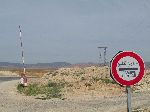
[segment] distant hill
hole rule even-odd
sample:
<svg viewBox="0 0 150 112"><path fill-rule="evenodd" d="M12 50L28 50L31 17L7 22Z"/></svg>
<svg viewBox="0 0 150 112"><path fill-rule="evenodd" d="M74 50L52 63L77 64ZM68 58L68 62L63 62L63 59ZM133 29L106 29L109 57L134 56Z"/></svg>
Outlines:
<svg viewBox="0 0 150 112"><path fill-rule="evenodd" d="M71 67L75 67L75 66L83 68L84 67L97 66L101 65L97 63L75 63L77 64L72 64Z"/></svg>
<svg viewBox="0 0 150 112"><path fill-rule="evenodd" d="M145 62L145 64L146 68L150 68L150 62Z"/></svg>
<svg viewBox="0 0 150 112"><path fill-rule="evenodd" d="M28 68L55 68L66 67L71 66L71 64L66 62L54 62L52 63L44 63L30 64L25 64L25 67ZM24 66L20 63L14 63L4 62L0 62L0 67L5 67L3 68L7 67L11 67L10 68L16 67L20 68Z"/></svg>
<svg viewBox="0 0 150 112"><path fill-rule="evenodd" d="M36 66L39 67L51 67L53 68L58 67L56 68L64 67L71 66L71 64L66 62L55 62L51 63L37 63Z"/></svg>
<svg viewBox="0 0 150 112"><path fill-rule="evenodd" d="M103 64L93 63L82 63L72 64L65 62L54 62L52 63L44 63L30 64L25 64L25 67L28 68L55 68L68 67L72 67L77 66L82 68L83 67L98 66L103 66ZM24 66L20 63L14 63L4 62L0 62L0 67L3 68L13 68L18 67L16 68L21 68ZM145 62L145 67L150 69L150 62ZM110 66L110 64L108 63L105 65Z"/></svg>
<svg viewBox="0 0 150 112"><path fill-rule="evenodd" d="M22 67L22 64L18 63L14 63L4 62L0 62L0 67Z"/></svg>

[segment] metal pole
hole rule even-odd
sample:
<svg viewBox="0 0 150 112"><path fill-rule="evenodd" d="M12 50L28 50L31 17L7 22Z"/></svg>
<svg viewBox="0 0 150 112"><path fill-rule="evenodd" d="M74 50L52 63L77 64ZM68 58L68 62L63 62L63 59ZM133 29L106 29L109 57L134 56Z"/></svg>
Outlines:
<svg viewBox="0 0 150 112"><path fill-rule="evenodd" d="M99 49L99 66L101 66L101 60L102 54L101 56L101 51Z"/></svg>
<svg viewBox="0 0 150 112"><path fill-rule="evenodd" d="M106 66L106 46L104 49L104 66Z"/></svg>
<svg viewBox="0 0 150 112"><path fill-rule="evenodd" d="M103 57L104 61L103 65L105 66L106 64L106 57L107 47L97 47L101 50L102 48L104 51ZM101 51L100 53L100 57L99 58L101 59ZM101 62L101 60L99 61Z"/></svg>
<svg viewBox="0 0 150 112"><path fill-rule="evenodd" d="M131 112L131 87L129 86L126 87L127 93L127 112Z"/></svg>

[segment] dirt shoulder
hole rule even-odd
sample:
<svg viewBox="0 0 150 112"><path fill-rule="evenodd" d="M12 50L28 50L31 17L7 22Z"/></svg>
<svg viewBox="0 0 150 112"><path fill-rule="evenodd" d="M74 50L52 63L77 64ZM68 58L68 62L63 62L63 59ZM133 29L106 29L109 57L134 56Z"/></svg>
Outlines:
<svg viewBox="0 0 150 112"><path fill-rule="evenodd" d="M35 99L34 97L25 96L18 93L17 94L16 87L16 86L18 82L16 79L15 81L11 81L5 82L0 83L0 111L3 112L102 112L100 111L107 112L126 112L126 97L125 95L108 98L107 97L103 98L91 96L83 96L82 99L78 98L79 99L70 99L62 100L58 99L44 100ZM137 94L133 94L132 100L132 104L134 108L145 108L150 107L150 95L149 93L145 93L141 94L142 93L135 93Z"/></svg>

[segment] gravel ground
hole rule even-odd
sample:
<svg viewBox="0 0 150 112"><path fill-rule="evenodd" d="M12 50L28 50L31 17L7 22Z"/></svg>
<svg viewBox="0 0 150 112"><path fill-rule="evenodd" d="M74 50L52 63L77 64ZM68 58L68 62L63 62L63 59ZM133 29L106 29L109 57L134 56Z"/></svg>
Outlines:
<svg viewBox="0 0 150 112"><path fill-rule="evenodd" d="M34 97L24 96L16 92L16 86L18 82L18 81L14 80L16 81L9 81L0 83L0 112L126 112L126 95L123 95L119 97L105 98L97 98L95 97L87 99L89 98L86 98L82 97L82 99L70 99L62 100L58 99L44 100L35 99ZM148 93L137 93L133 95L132 96L132 104L134 108L146 108L150 107L150 94ZM147 111L139 111L142 112L150 112L150 110L145 110Z"/></svg>

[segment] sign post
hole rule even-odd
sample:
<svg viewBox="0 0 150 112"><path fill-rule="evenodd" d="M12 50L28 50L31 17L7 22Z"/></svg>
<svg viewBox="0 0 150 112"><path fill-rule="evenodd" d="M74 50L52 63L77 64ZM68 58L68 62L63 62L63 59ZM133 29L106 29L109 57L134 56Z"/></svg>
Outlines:
<svg viewBox="0 0 150 112"><path fill-rule="evenodd" d="M131 51L123 51L121 52L120 52L112 59L111 64L111 74L114 80L121 85L126 86L127 96L127 112L131 112L132 111L131 106L131 88L130 86L135 84L139 82L142 78L144 74L144 72L145 66L143 61L141 57L137 54Z"/></svg>
<svg viewBox="0 0 150 112"><path fill-rule="evenodd" d="M131 87L129 86L126 87L127 95L127 112L131 112Z"/></svg>

